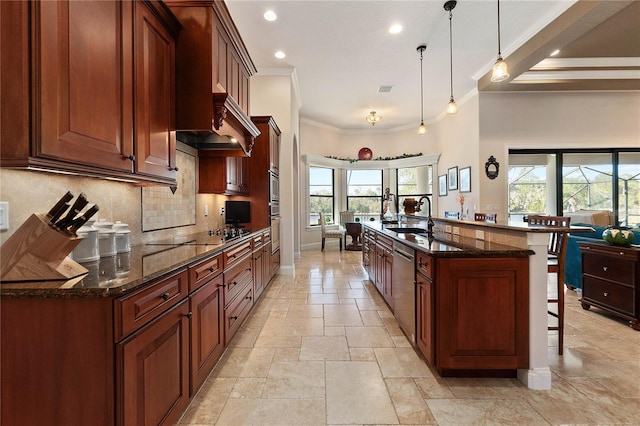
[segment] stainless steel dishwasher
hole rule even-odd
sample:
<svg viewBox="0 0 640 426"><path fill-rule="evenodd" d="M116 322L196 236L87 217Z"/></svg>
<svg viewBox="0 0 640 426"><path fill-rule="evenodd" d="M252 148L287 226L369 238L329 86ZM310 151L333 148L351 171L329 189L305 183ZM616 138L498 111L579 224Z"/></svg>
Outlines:
<svg viewBox="0 0 640 426"><path fill-rule="evenodd" d="M409 339L412 345L416 345L416 312L415 307L416 293L415 282L415 250L396 241L394 244L393 259L392 288L394 314L401 328Z"/></svg>

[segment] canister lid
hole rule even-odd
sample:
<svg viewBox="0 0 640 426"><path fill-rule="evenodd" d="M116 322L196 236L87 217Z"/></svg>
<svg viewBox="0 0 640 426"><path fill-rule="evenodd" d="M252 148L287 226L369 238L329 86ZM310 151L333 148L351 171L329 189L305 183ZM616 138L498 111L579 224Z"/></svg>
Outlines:
<svg viewBox="0 0 640 426"><path fill-rule="evenodd" d="M131 232L127 224L120 221L116 221L114 225L113 223L113 229L118 233L129 233Z"/></svg>

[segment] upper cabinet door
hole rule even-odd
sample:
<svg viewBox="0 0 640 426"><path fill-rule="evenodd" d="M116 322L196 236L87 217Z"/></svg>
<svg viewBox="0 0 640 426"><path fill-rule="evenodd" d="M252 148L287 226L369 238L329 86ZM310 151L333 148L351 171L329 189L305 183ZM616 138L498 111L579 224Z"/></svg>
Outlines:
<svg viewBox="0 0 640 426"><path fill-rule="evenodd" d="M34 116L36 149L36 156L129 172L133 172L133 127L132 99L133 85L132 45L126 41L131 39L133 2L47 1L34 3L34 101L40 116Z"/></svg>
<svg viewBox="0 0 640 426"><path fill-rule="evenodd" d="M225 29L224 28L217 18L214 18L215 26L214 24L213 45L214 53L213 58L216 62L213 63L213 74L214 92L229 92L229 80L228 69L229 65L228 61L231 49L229 39Z"/></svg>
<svg viewBox="0 0 640 426"><path fill-rule="evenodd" d="M136 3L135 20L135 85L136 89L135 106L135 121L136 173L156 176L175 180L176 176L175 103L175 42L173 37L151 11L141 3Z"/></svg>

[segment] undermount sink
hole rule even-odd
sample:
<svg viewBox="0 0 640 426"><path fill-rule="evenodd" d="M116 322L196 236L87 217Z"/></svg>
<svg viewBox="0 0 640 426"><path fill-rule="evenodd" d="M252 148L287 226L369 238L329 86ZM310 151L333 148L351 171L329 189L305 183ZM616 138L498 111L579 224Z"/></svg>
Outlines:
<svg viewBox="0 0 640 426"><path fill-rule="evenodd" d="M385 228L385 230L394 231L392 232L401 233L426 233L427 231L426 229L417 227L387 227L389 228Z"/></svg>

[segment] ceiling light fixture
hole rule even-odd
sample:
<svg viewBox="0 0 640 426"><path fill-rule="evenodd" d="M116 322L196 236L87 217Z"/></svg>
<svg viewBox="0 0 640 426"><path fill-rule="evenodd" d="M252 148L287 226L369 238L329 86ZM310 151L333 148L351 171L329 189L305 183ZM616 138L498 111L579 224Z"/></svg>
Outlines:
<svg viewBox="0 0 640 426"><path fill-rule="evenodd" d="M394 34L396 34L401 32L403 28L402 25L398 24L394 24L390 27L389 32L389 33Z"/></svg>
<svg viewBox="0 0 640 426"><path fill-rule="evenodd" d="M263 16L265 20L270 21L275 21L277 18L277 16L275 12L271 10L269 10L265 12Z"/></svg>
<svg viewBox="0 0 640 426"><path fill-rule="evenodd" d="M507 64L503 59L501 55L501 48L500 25L500 2L501 1L497 0L498 20L498 52L497 59L493 67L491 79L492 82L500 82L505 80L509 78L508 68Z"/></svg>
<svg viewBox="0 0 640 426"><path fill-rule="evenodd" d="M421 123L417 131L417 135L425 135L427 132L427 126L424 125L424 110L423 105L424 101L423 90L423 52L427 49L426 43L425 45L421 45L417 47L417 51L420 52L420 84L421 106Z"/></svg>
<svg viewBox="0 0 640 426"><path fill-rule="evenodd" d="M281 51L276 51L278 52L275 52L274 56L279 59L282 59L286 57L285 53Z"/></svg>
<svg viewBox="0 0 640 426"><path fill-rule="evenodd" d="M371 111L365 118L372 126L376 126L374 125L379 122L382 118L382 116L381 115L377 115L376 111Z"/></svg>
<svg viewBox="0 0 640 426"><path fill-rule="evenodd" d="M450 100L447 107L446 115L454 115L458 113L458 108L453 95L453 76L452 53L452 10L456 7L457 1L455 0L450 0L445 2L444 9L449 12L449 27L450 49Z"/></svg>
<svg viewBox="0 0 640 426"><path fill-rule="evenodd" d="M555 56L561 52L559 51L561 50L557 49L550 53L550 56L553 56L551 57Z"/></svg>

